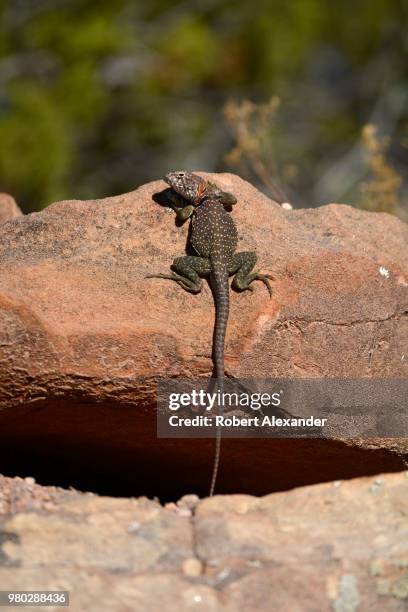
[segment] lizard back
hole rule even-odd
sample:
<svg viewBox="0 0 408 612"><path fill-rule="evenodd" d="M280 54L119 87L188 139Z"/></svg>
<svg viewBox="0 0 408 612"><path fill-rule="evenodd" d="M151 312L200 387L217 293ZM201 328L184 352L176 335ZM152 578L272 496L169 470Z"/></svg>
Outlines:
<svg viewBox="0 0 408 612"><path fill-rule="evenodd" d="M193 247L200 256L209 258L213 261L227 266L236 249L238 241L238 233L234 222L230 214L225 210L223 205L218 200L206 200L198 207L192 220L192 226L191 243Z"/></svg>

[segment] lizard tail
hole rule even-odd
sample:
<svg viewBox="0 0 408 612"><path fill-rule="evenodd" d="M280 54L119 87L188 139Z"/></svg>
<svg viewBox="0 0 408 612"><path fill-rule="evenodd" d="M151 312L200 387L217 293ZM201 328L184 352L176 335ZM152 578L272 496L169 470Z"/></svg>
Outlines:
<svg viewBox="0 0 408 612"><path fill-rule="evenodd" d="M214 265L211 277L211 282L214 294L216 316L215 321L214 344L213 354L219 397L222 398L224 391L224 356L225 338L229 312L229 298L228 271L225 266ZM216 441L214 462L209 495L213 496L220 463L221 443L221 426L217 426ZM223 413L223 405L221 401L217 405L217 410L220 417Z"/></svg>

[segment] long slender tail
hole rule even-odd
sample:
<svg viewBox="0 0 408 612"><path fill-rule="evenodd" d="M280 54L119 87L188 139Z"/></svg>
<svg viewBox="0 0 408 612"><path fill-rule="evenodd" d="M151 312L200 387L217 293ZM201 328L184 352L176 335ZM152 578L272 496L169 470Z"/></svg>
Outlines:
<svg viewBox="0 0 408 612"><path fill-rule="evenodd" d="M222 399L224 390L224 351L226 330L228 321L229 311L229 296L228 271L226 267L216 262L212 264L211 284L213 289L216 315L213 348L213 356L219 396ZM215 454L210 490L211 497L214 493L220 461L221 443L221 427L217 426ZM217 412L220 417L223 413L223 406L220 401L217 405Z"/></svg>

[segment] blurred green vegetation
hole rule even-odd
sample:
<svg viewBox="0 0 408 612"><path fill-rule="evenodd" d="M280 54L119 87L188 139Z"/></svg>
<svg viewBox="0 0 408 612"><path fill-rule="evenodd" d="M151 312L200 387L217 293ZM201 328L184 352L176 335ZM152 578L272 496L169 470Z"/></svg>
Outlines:
<svg viewBox="0 0 408 612"><path fill-rule="evenodd" d="M331 200L365 206L369 192L372 210L376 193L369 175L379 169L364 154L363 125L374 124L380 136L388 136L387 163L398 178L406 175L408 132L408 12L406 0L359 0L339 3L322 0L255 0L249 3L233 0L143 1L16 0L0 2L0 190L11 192L26 211L36 210L57 199L101 197L127 191L172 169L182 168L215 171L236 171L278 199L286 199L298 206L321 204ZM395 178L394 211L405 208L407 185ZM243 107L248 110L246 118L239 114Z"/></svg>

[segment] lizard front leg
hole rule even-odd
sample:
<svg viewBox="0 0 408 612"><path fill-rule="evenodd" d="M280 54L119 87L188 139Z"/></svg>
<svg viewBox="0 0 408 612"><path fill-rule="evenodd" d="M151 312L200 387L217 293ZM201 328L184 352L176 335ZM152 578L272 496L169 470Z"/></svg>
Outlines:
<svg viewBox="0 0 408 612"><path fill-rule="evenodd" d="M172 274L157 274L147 275L146 278L161 278L173 280L176 282L187 291L195 294L200 292L202 287L202 281L201 277L209 276L211 269L211 265L208 259L196 256L185 256L174 259L170 269L176 273Z"/></svg>
<svg viewBox="0 0 408 612"><path fill-rule="evenodd" d="M194 206L187 202L187 200L173 192L168 193L168 201L169 205L175 212L178 220L184 223L187 219L191 217L194 212Z"/></svg>
<svg viewBox="0 0 408 612"><path fill-rule="evenodd" d="M268 279L274 278L270 275L266 274L261 274L257 272L251 272L256 264L257 257L255 252L241 252L233 255L231 259L231 263L229 267L229 274L235 274L231 285L236 289L240 291L248 290L253 291L253 287L250 286L254 280L260 280L265 284L271 297L272 297L272 288Z"/></svg>

